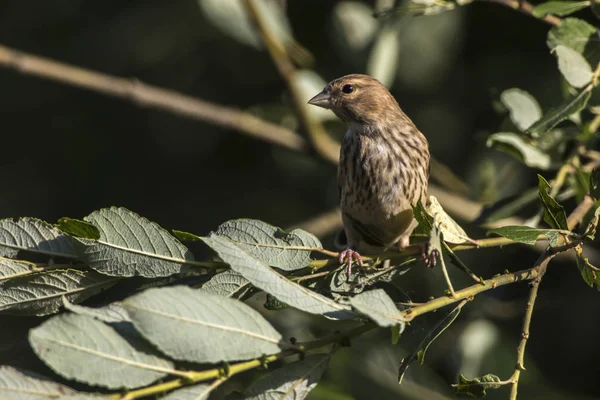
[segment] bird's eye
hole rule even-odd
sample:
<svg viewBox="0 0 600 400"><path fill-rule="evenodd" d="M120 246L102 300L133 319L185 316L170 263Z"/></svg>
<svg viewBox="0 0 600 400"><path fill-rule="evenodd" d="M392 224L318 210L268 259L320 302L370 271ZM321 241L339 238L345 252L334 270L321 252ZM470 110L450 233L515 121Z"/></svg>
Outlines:
<svg viewBox="0 0 600 400"><path fill-rule="evenodd" d="M342 91L343 93L348 94L352 93L355 89L353 85L349 84L347 84L343 86Z"/></svg>

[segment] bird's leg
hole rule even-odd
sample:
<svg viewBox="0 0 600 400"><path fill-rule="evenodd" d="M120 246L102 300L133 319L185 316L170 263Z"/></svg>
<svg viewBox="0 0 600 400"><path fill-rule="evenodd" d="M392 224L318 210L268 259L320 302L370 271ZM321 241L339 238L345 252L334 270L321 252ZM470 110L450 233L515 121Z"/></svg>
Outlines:
<svg viewBox="0 0 600 400"><path fill-rule="evenodd" d="M352 264L353 260L356 261L359 266L363 266L363 263L360 254L356 251L349 247L348 248L340 252L338 258L340 264L342 265L346 259L346 270L347 278L349 281L351 272Z"/></svg>
<svg viewBox="0 0 600 400"><path fill-rule="evenodd" d="M421 250L421 257L426 267L430 267L430 268L434 267L437 263L437 250L434 250L430 251L429 248L430 244L429 242L425 242L420 244Z"/></svg>

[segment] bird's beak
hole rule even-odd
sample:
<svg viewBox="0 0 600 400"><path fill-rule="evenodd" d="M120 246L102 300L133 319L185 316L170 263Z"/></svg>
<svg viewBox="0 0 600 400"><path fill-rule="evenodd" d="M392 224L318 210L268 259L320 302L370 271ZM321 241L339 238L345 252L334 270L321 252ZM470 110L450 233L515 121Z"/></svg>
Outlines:
<svg viewBox="0 0 600 400"><path fill-rule="evenodd" d="M314 105L320 107L327 109L329 109L331 105L330 102L330 97L329 93L324 90L323 91L319 93L308 101L308 104Z"/></svg>

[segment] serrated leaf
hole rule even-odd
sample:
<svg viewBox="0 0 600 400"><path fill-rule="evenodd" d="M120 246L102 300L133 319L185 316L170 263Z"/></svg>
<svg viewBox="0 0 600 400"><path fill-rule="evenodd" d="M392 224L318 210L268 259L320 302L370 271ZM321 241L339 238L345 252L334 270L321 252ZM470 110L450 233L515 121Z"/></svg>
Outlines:
<svg viewBox="0 0 600 400"><path fill-rule="evenodd" d="M404 330L406 319L383 289L376 289L361 293L351 298L350 303L355 309L375 322L382 327L388 327L397 325L401 326L400 333Z"/></svg>
<svg viewBox="0 0 600 400"><path fill-rule="evenodd" d="M225 297L240 298L251 286L250 282L240 274L234 271L228 270L217 274L201 286L200 290L209 293Z"/></svg>
<svg viewBox="0 0 600 400"><path fill-rule="evenodd" d="M100 238L100 234L97 228L92 224L88 222L70 218L65 217L58 219L58 228L63 232L75 237L83 238L92 239L96 240Z"/></svg>
<svg viewBox="0 0 600 400"><path fill-rule="evenodd" d="M174 391L170 393L166 396L161 398L161 400L207 400L209 397L213 389L212 385L204 384L199 384L191 386L182 388Z"/></svg>
<svg viewBox="0 0 600 400"><path fill-rule="evenodd" d="M542 117L542 111L536 99L532 95L525 91L517 88L512 88L503 91L500 96L500 100L509 111L510 118L517 128L518 128L523 132Z"/></svg>
<svg viewBox="0 0 600 400"><path fill-rule="evenodd" d="M244 395L244 400L300 400L305 399L308 394L317 384L328 363L330 356L328 353L323 355L315 355L309 356L302 360L275 370L252 384L246 391Z"/></svg>
<svg viewBox="0 0 600 400"><path fill-rule="evenodd" d="M555 53L558 58L558 63L559 69L564 77L570 85L576 88L582 88L591 82L593 76L593 72L591 67L582 54L572 49L562 45L559 45L554 48Z"/></svg>
<svg viewBox="0 0 600 400"><path fill-rule="evenodd" d="M108 323L131 322L129 316L123 307L120 302L114 302L102 307L93 308L91 307L87 307L71 303L65 296L62 300L65 309L79 315L89 316L103 322Z"/></svg>
<svg viewBox="0 0 600 400"><path fill-rule="evenodd" d="M537 18L542 18L549 14L553 14L559 16L565 16L571 14L589 6L590 6L590 1L547 1L536 6L531 10L532 14Z"/></svg>
<svg viewBox="0 0 600 400"><path fill-rule="evenodd" d="M62 305L62 295L74 302L80 302L98 293L102 290L115 284L119 279L100 274L94 271L84 271L72 269L61 270L57 269L28 275L10 280L0 287L0 312L19 315L32 315L41 316L56 313Z"/></svg>
<svg viewBox="0 0 600 400"><path fill-rule="evenodd" d="M427 334L419 344L410 352L408 356L404 357L401 362L398 371L398 382L402 384L402 380L406 371L412 362L416 359L418 359L420 364L423 363L426 351L433 341L440 335L452 324L459 314L464 303L464 301L448 313L440 320L436 324Z"/></svg>
<svg viewBox="0 0 600 400"><path fill-rule="evenodd" d="M77 393L74 390L66 386L51 381L46 378L34 373L27 371L22 371L9 366L0 366L0 398L4 400L37 400L54 399L61 396Z"/></svg>
<svg viewBox="0 0 600 400"><path fill-rule="evenodd" d="M531 245L535 244L540 236L544 236L547 237L551 246L556 246L560 237L559 231L547 229L539 229L526 226L505 226L487 231L489 236L492 233L502 236L517 242Z"/></svg>
<svg viewBox="0 0 600 400"><path fill-rule="evenodd" d="M246 219L238 219L226 222L219 226L216 231L212 232L210 237L217 236L226 238L259 260L271 266L290 271L309 266L311 261L310 255L312 250L322 248L320 241L313 235L300 229L296 229L288 233L278 228L258 220Z"/></svg>
<svg viewBox="0 0 600 400"><path fill-rule="evenodd" d="M150 278L168 276L179 272L184 265L194 265L194 256L189 250L160 226L124 208L114 207L93 212L84 219L97 227L100 233L100 240L79 239L85 246L82 257L90 267L103 274L114 276L128 277L137 275Z"/></svg>
<svg viewBox="0 0 600 400"><path fill-rule="evenodd" d="M203 239L207 245L217 252L222 259L231 266L231 269L237 272L249 280L252 284L291 306L310 313L323 315L329 318L340 319L353 318L354 314L350 311L350 307L341 304L290 281L263 262L244 250L235 243L223 237L217 236L211 236Z"/></svg>
<svg viewBox="0 0 600 400"><path fill-rule="evenodd" d="M497 389L504 385L499 377L492 374L488 374L482 377L472 379L468 379L461 374L459 375L459 384L452 384L455 394L461 394L473 397L482 397L486 395L486 389Z"/></svg>
<svg viewBox="0 0 600 400"><path fill-rule="evenodd" d="M37 356L53 370L63 377L92 385L97 385L111 389L134 388L147 385L173 372L172 362L139 352L134 348L113 329L101 322L91 317L73 314L62 314L49 319L29 332L29 342ZM82 368L83 364L91 367Z"/></svg>
<svg viewBox="0 0 600 400"><path fill-rule="evenodd" d="M535 146L532 142L522 135L510 132L500 132L491 135L486 142L487 147L495 148L511 155L521 161L526 165L534 168L547 169L551 168L551 157Z"/></svg>
<svg viewBox="0 0 600 400"><path fill-rule="evenodd" d="M74 239L42 220L27 217L21 218L16 222L11 219L6 219L0 220L0 256L9 257L14 257L19 251L24 250L48 256L71 258L77 258Z"/></svg>
<svg viewBox="0 0 600 400"><path fill-rule="evenodd" d="M548 131L567 118L572 115L579 112L585 108L591 95L592 86L588 86L578 93L569 97L558 107L547 111L542 118L531 126L527 131L529 134L538 136Z"/></svg>
<svg viewBox="0 0 600 400"><path fill-rule="evenodd" d="M123 305L131 318L136 329L148 340L155 345L163 352L176 359L202 363L214 363L224 361L245 360L279 352L284 346L281 335L256 311L239 301L207 293L184 286L149 289L124 301Z"/></svg>
<svg viewBox="0 0 600 400"><path fill-rule="evenodd" d="M33 263L27 261L13 260L8 258L4 258L0 257L0 282L7 280L34 273L38 270L37 266Z"/></svg>
<svg viewBox="0 0 600 400"><path fill-rule="evenodd" d="M548 190L551 188L549 184L545 179L545 178L538 174L539 186L539 195L544 207L544 212L543 219L550 227L563 230L569 230L567 222L567 219L564 208L559 204L548 194Z"/></svg>

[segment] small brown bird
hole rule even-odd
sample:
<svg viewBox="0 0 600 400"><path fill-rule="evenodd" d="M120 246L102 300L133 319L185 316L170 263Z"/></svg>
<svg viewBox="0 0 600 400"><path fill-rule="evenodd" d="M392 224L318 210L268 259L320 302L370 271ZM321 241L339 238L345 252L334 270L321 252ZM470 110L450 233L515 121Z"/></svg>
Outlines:
<svg viewBox="0 0 600 400"><path fill-rule="evenodd" d="M430 158L427 139L402 110L393 96L378 80L366 75L351 74L332 81L307 103L332 110L348 127L342 142L337 178L344 229L347 240L347 248L340 253L340 263L347 262L349 276L352 260L362 264L359 252L372 252L398 245L402 248L409 246L409 237L418 224L413 215L412 206L420 202L426 203Z"/></svg>

